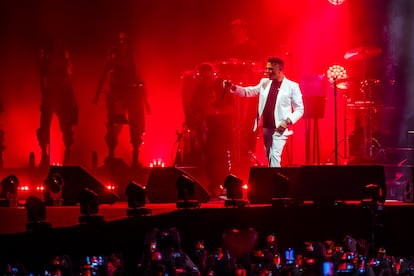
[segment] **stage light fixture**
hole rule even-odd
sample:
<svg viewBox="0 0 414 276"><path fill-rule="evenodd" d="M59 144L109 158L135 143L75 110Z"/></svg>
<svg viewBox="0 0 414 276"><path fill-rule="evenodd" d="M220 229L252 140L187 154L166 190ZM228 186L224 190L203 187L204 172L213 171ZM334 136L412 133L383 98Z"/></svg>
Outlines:
<svg viewBox="0 0 414 276"><path fill-rule="evenodd" d="M377 205L382 197L382 190L380 186L376 184L371 184L373 183L366 185L364 188L363 195L362 204L368 205L370 204Z"/></svg>
<svg viewBox="0 0 414 276"><path fill-rule="evenodd" d="M200 207L200 203L198 200L194 199L196 181L188 176L184 174L181 174L178 178L176 182L177 196L177 201L176 206L178 209L185 208L183 209L194 208L198 208Z"/></svg>
<svg viewBox="0 0 414 276"><path fill-rule="evenodd" d="M343 66L339 65L333 65L329 67L327 71L327 77L330 83L336 83L338 79L339 80L340 80L348 78L347 72L345 68Z"/></svg>
<svg viewBox="0 0 414 276"><path fill-rule="evenodd" d="M165 162L160 158L156 158L158 159L152 159L154 160L150 163L150 167L152 168L159 167L163 167L161 168L165 167Z"/></svg>
<svg viewBox="0 0 414 276"><path fill-rule="evenodd" d="M18 201L17 197L18 193L18 188L20 184L19 180L18 179L15 175L11 174L5 178L0 182L0 207L14 207L18 205Z"/></svg>
<svg viewBox="0 0 414 276"><path fill-rule="evenodd" d="M89 189L85 188L86 189L81 190L79 195L80 211L81 215L79 217L79 221L80 223L91 224L100 223L104 221L102 216L98 215L99 211L99 203L98 194L93 191Z"/></svg>
<svg viewBox="0 0 414 276"><path fill-rule="evenodd" d="M225 199L225 205L226 207L230 206L235 207L242 207L246 205L248 205L248 201L243 199L243 187L244 185L242 180L236 176L232 174L229 174L226 178L223 186L225 190L226 188L226 195L227 199Z"/></svg>
<svg viewBox="0 0 414 276"><path fill-rule="evenodd" d="M335 165L338 165L338 129L337 124L338 126L337 119L338 115L337 114L337 98L338 80L343 80L347 78L347 73L344 67L340 65L333 65L328 68L327 72L327 76L329 81L333 86L334 92L334 130L335 152Z"/></svg>
<svg viewBox="0 0 414 276"><path fill-rule="evenodd" d="M44 191L44 196L46 200L46 204L49 205L55 205L59 206L63 205L62 189L64 185L64 181L61 175L57 173L55 173L47 178L44 182L44 186L47 188Z"/></svg>
<svg viewBox="0 0 414 276"><path fill-rule="evenodd" d="M33 230L48 229L52 226L49 222L46 222L46 204L44 200L34 195L30 195L27 199L25 203L25 207L27 212L27 218L26 229L29 230Z"/></svg>
<svg viewBox="0 0 414 276"><path fill-rule="evenodd" d="M133 181L127 185L125 192L126 196L127 196L128 206L126 213L128 217L136 217L145 216L149 214L152 215L152 213L151 209L147 208L145 208L146 202L146 198L145 187Z"/></svg>
<svg viewBox="0 0 414 276"><path fill-rule="evenodd" d="M346 1L344 0L329 0L327 1L333 5L337 6L341 5Z"/></svg>

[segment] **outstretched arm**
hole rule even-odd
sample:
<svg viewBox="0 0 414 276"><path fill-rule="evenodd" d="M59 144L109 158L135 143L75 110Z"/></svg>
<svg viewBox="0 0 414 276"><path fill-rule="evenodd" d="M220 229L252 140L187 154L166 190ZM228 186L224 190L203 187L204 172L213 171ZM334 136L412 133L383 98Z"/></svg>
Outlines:
<svg viewBox="0 0 414 276"><path fill-rule="evenodd" d="M291 123L295 123L303 116L304 112L304 107L302 95L300 88L298 84L295 84L293 88L292 99L292 104L293 112L289 118L291 122Z"/></svg>

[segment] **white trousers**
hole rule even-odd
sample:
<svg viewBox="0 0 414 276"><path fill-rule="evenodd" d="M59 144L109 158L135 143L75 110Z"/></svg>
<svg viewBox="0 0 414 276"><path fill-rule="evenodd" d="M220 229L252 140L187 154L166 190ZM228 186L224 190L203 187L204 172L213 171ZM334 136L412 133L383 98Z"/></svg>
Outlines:
<svg viewBox="0 0 414 276"><path fill-rule="evenodd" d="M285 135L281 135L277 133L275 129L263 128L263 136L266 155L266 156L268 160L268 166L271 167L281 167L281 158L283 150L287 142L287 138L289 138Z"/></svg>

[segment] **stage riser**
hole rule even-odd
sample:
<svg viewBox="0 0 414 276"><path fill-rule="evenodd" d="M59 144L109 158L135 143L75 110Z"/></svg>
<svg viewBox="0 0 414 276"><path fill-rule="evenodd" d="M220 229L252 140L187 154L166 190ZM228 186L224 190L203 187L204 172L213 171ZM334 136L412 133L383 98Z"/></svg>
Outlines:
<svg viewBox="0 0 414 276"><path fill-rule="evenodd" d="M361 166L353 165L351 166L303 166L295 168L251 168L249 180L250 187L248 192L250 201L256 203L271 203L272 198L277 198L281 197L290 198L299 202L307 201L320 202L351 201L360 201L369 196L365 186L372 184L377 185L381 191L378 197L380 201L384 202L386 195L386 186L384 166L365 165ZM282 176L286 176L288 180L284 180ZM284 190L281 195L279 189Z"/></svg>
<svg viewBox="0 0 414 276"><path fill-rule="evenodd" d="M117 193L121 201L126 201L125 189L129 182L134 181L145 186L148 184L148 178L153 168L146 168L132 169L126 166L120 166L116 168L107 168L103 167L94 169L90 169L86 168L85 171L92 176L103 185L114 185ZM251 172L256 170L258 175L250 185L250 196L253 202L259 203L263 202L270 203L273 188L272 184L274 172L279 172L287 176L290 180L293 187L299 180L300 167L270 168L264 168L251 168ZM386 199L408 202L414 202L414 196L412 186L413 167L388 166L384 166L384 171L386 187ZM2 168L0 171L0 180L11 174L16 175L20 181L22 185L29 185L33 186L42 184L47 177L49 170L28 168ZM333 166L320 166L321 169L314 169L314 177L312 174L304 187L317 190L322 188L321 183L314 180L326 175L326 170L330 174L334 174L330 177L325 177L329 183L322 183L331 189L335 183L344 183L343 177L336 176L333 172L338 169ZM197 181L199 187L203 192L207 189L208 184L200 168L181 168L181 170L190 175ZM157 183L150 183L154 188L167 189L171 195L175 193L173 185L175 187L174 179L169 179L158 185ZM363 169L357 167L355 174L350 168L350 173L351 179L356 179ZM25 199L28 195L28 193L21 193L18 198ZM161 198L157 201L171 201L171 199L165 200ZM360 192L354 195L359 200ZM171 171L176 170L173 168L164 168ZM168 182L168 188L165 188L165 182ZM369 175L373 173L373 171L368 170ZM253 191L254 189L258 189L253 193Z"/></svg>

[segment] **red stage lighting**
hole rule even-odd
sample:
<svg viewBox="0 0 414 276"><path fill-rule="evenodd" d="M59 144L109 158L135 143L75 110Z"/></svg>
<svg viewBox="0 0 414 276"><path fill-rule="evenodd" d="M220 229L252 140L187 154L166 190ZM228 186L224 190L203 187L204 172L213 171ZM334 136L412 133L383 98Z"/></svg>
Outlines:
<svg viewBox="0 0 414 276"><path fill-rule="evenodd" d="M18 189L19 192L29 192L31 189L29 185L21 185L23 186L19 186Z"/></svg>
<svg viewBox="0 0 414 276"><path fill-rule="evenodd" d="M165 162L160 158L156 159L154 159L150 164L150 166L151 168L156 167L165 167Z"/></svg>
<svg viewBox="0 0 414 276"><path fill-rule="evenodd" d="M336 6L338 6L344 3L345 0L328 0L328 2Z"/></svg>
<svg viewBox="0 0 414 276"><path fill-rule="evenodd" d="M226 178L223 185L226 190L226 195L227 199L225 201L225 206L240 207L248 205L248 201L243 199L243 190L247 190L248 188L246 184L244 184L242 180L236 176L232 174L229 174Z"/></svg>
<svg viewBox="0 0 414 276"><path fill-rule="evenodd" d="M200 206L200 202L196 199L195 198L195 189L196 181L192 178L184 174L180 175L176 182L177 197L177 201L176 206L179 209L199 208Z"/></svg>
<svg viewBox="0 0 414 276"><path fill-rule="evenodd" d="M127 216L130 217L139 217L148 215L152 215L152 213L151 209L145 208L146 203L147 199L146 196L145 187L139 184L134 181L133 181L128 184L126 188L125 193L127 195L128 201L128 208L126 212Z"/></svg>
<svg viewBox="0 0 414 276"><path fill-rule="evenodd" d="M346 69L343 66L339 65L331 65L327 71L327 76L330 83L332 83L337 80L342 79L348 78Z"/></svg>
<svg viewBox="0 0 414 276"><path fill-rule="evenodd" d="M52 228L50 223L46 221L46 204L44 200L34 195L30 195L27 199L25 203L25 207L27 212L27 218L26 229L29 230L44 230Z"/></svg>
<svg viewBox="0 0 414 276"><path fill-rule="evenodd" d="M79 222L82 224L101 224L105 221L104 220L103 216L99 215L98 216L99 210L99 205L100 203L98 198L98 194L93 191L89 189L85 188L85 189L81 190L79 194L80 211L81 215L79 217Z"/></svg>
<svg viewBox="0 0 414 276"><path fill-rule="evenodd" d="M56 205L60 206L64 204L63 203L62 190L65 183L64 182L63 178L60 174L56 173L48 177L43 183L44 187L43 191L45 199L47 205Z"/></svg>

